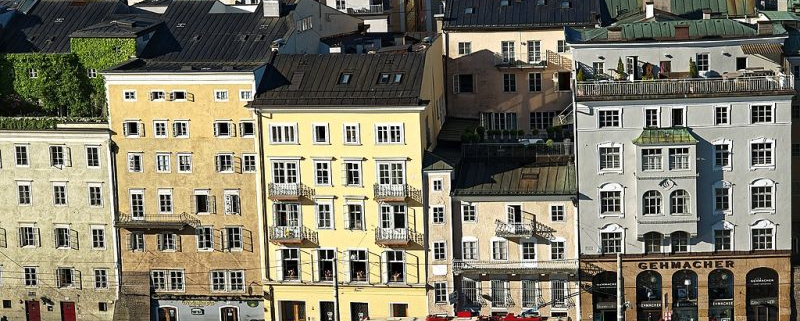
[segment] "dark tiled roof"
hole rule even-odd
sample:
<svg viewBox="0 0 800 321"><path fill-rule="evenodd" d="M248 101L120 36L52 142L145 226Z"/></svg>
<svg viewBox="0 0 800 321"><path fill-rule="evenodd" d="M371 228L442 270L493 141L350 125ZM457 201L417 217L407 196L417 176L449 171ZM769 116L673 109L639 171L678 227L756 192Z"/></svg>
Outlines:
<svg viewBox="0 0 800 321"><path fill-rule="evenodd" d="M397 54L338 54L316 55L277 55L263 83L267 85L251 104L255 107L267 107L271 109L291 108L297 106L418 106L424 103L420 98L426 51ZM350 74L349 84L340 84L339 80L342 74ZM380 84L378 80L382 74L389 74L389 84ZM403 74L400 83L393 83L396 74Z"/></svg>
<svg viewBox="0 0 800 321"><path fill-rule="evenodd" d="M565 26L584 26L593 25L595 21L594 15L599 15L599 6L597 0L570 0L570 8L561 8L562 0L547 0L545 5L537 5L537 0L507 0L508 6L501 6L501 0L447 0L445 18L443 29L447 30L460 29L519 29L542 28L559 28ZM466 13L471 7L472 13Z"/></svg>
<svg viewBox="0 0 800 321"><path fill-rule="evenodd" d="M495 196L512 195L516 196L529 195L535 196L556 195L571 195L576 193L576 174L574 165L570 164L558 166L538 166L531 162L475 161L462 161L459 168L454 189L454 195L471 196Z"/></svg>
<svg viewBox="0 0 800 321"><path fill-rule="evenodd" d="M113 15L101 22L76 31L71 34L72 37L97 38L123 38L134 38L157 27L162 21L153 17L149 17L133 15Z"/></svg>
<svg viewBox="0 0 800 321"><path fill-rule="evenodd" d="M125 11L127 7L124 3L116 0L93 0L80 3L66 0L39 0L27 14L17 13L7 28L3 31L3 35L0 39L0 52L11 53L41 52L48 53L64 53L69 52L69 35L75 31L101 22L110 14L116 10ZM0 1L0 6L11 6L13 1Z"/></svg>
<svg viewBox="0 0 800 321"><path fill-rule="evenodd" d="M440 155L439 149L442 149L438 147L436 151L430 152L425 152L423 159L423 165L422 167L424 171L432 171L453 170L455 165L457 161L446 158L444 155ZM457 150L455 152L457 156L460 151Z"/></svg>
<svg viewBox="0 0 800 321"><path fill-rule="evenodd" d="M633 143L637 145L652 145L675 144L697 144L698 140L684 127L678 128L645 128L639 136L633 140Z"/></svg>

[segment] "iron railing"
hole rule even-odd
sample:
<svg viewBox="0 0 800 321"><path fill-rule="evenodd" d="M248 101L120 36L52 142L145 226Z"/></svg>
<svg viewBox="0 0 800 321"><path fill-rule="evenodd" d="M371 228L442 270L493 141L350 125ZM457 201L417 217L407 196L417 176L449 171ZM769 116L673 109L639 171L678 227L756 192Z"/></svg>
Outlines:
<svg viewBox="0 0 800 321"><path fill-rule="evenodd" d="M514 54L499 52L495 52L495 66L499 68L546 68L549 66L554 67L571 68L572 66L571 59L565 56L550 50L540 51L539 54L538 60L534 57L530 57L531 53L527 52L527 47L522 47L523 51L519 52L515 51Z"/></svg>
<svg viewBox="0 0 800 321"><path fill-rule="evenodd" d="M781 91L794 92L794 75L774 75L772 76L738 77L734 78L707 78L642 80L628 81L604 81L576 82L576 96L581 99L592 100L596 99L605 100L623 97L639 98L649 96L674 96L697 95L714 95L738 93L745 93L760 94Z"/></svg>
<svg viewBox="0 0 800 321"><path fill-rule="evenodd" d="M116 226L124 228L166 228L164 229L177 228L179 229L185 226L190 226L194 228L198 227L200 224L200 220L196 217L187 213L175 214L160 214L138 215L135 216L126 214L119 213L116 222Z"/></svg>
<svg viewBox="0 0 800 321"><path fill-rule="evenodd" d="M376 199L405 199L408 195L408 188L406 184L374 184L374 194Z"/></svg>
<svg viewBox="0 0 800 321"><path fill-rule="evenodd" d="M392 228L375 228L375 240L377 244L389 244L400 245L414 243L419 244L423 244L423 235L407 228L402 228L398 229Z"/></svg>
<svg viewBox="0 0 800 321"><path fill-rule="evenodd" d="M383 4L372 4L368 6L360 8L348 8L347 11L348 14L353 14L357 15L362 14L381 14L383 13L385 9Z"/></svg>
<svg viewBox="0 0 800 321"><path fill-rule="evenodd" d="M269 229L269 238L271 242L278 243L301 243L305 240L311 241L313 243L317 243L317 232L303 226L271 226Z"/></svg>
<svg viewBox="0 0 800 321"><path fill-rule="evenodd" d="M456 275L467 272L490 273L519 273L523 272L546 273L557 273L561 272L568 273L578 271L578 259L568 259L566 260L530 261L472 261L454 260L453 265L453 270Z"/></svg>
<svg viewBox="0 0 800 321"><path fill-rule="evenodd" d="M530 223L510 223L504 222L498 219L495 223L496 223L496 227L495 232L496 236L501 237L533 237L536 233L536 228L535 221Z"/></svg>
<svg viewBox="0 0 800 321"><path fill-rule="evenodd" d="M310 196L314 194L312 189L302 184L298 183L268 183L268 194L271 199L297 199L297 198Z"/></svg>

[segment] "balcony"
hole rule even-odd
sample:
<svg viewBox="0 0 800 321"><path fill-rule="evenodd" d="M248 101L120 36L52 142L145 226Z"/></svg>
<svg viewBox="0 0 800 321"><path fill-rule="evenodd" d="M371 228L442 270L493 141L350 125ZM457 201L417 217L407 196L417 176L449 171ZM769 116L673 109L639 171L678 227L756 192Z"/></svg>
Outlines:
<svg viewBox="0 0 800 321"><path fill-rule="evenodd" d="M200 220L196 217L187 213L177 214L158 214L138 216L133 216L126 214L119 213L115 225L120 228L137 229L156 229L181 230L188 226L194 228L200 225Z"/></svg>
<svg viewBox="0 0 800 321"><path fill-rule="evenodd" d="M504 294L499 294L495 296L490 295L491 301L491 306L494 308L507 308L514 307L515 303L510 293L506 293Z"/></svg>
<svg viewBox="0 0 800 321"><path fill-rule="evenodd" d="M419 200L420 192L417 190L406 184L374 184L374 197L376 201L383 202L405 202L409 198L415 200Z"/></svg>
<svg viewBox="0 0 800 321"><path fill-rule="evenodd" d="M738 77L732 78L701 78L644 80L626 81L605 81L577 82L575 93L578 101L596 101L631 100L661 98L685 98L739 96L755 96L785 94L795 94L793 75L772 75L770 76Z"/></svg>
<svg viewBox="0 0 800 321"><path fill-rule="evenodd" d="M268 188L268 194L270 199L274 201L298 201L302 197L306 197L313 196L314 190L300 183L269 183Z"/></svg>
<svg viewBox="0 0 800 321"><path fill-rule="evenodd" d="M469 261L455 260L453 263L453 274L458 275L465 273L498 274L514 274L537 273L576 273L578 269L578 259L572 259L570 260L532 261Z"/></svg>
<svg viewBox="0 0 800 321"><path fill-rule="evenodd" d="M305 240L313 243L317 243L317 232L303 226L271 226L269 229L269 241L276 244L295 245L302 244Z"/></svg>
<svg viewBox="0 0 800 321"><path fill-rule="evenodd" d="M422 245L424 241L422 234L416 232L406 228L397 229L389 228L377 228L375 231L375 242L380 246L386 247L403 246L407 246L414 244Z"/></svg>
<svg viewBox="0 0 800 321"><path fill-rule="evenodd" d="M536 222L526 223L507 223L500 220L496 220L496 224L495 235L499 237L510 238L522 238L533 237L536 233Z"/></svg>
<svg viewBox="0 0 800 321"><path fill-rule="evenodd" d="M518 53L513 55L501 53L495 53L495 66L500 69L545 69L549 67L559 67L568 69L572 67L571 59L555 52L546 49L545 53L540 53L539 60L531 60L528 53Z"/></svg>
<svg viewBox="0 0 800 321"><path fill-rule="evenodd" d="M371 4L365 7L359 8L347 8L347 13L351 15L379 15L384 13L385 7L383 4Z"/></svg>

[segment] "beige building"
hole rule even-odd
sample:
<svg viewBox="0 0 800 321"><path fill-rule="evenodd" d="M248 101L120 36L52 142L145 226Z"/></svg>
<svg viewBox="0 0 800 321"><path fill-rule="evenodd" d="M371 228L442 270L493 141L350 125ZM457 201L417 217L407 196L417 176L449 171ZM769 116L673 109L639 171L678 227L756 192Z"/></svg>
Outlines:
<svg viewBox="0 0 800 321"><path fill-rule="evenodd" d="M62 119L18 119L5 118L3 124L14 124L16 129L0 129L0 173L3 187L0 191L0 259L0 318L10 320L110 320L116 303L118 287L116 240L113 226L114 190L112 175L113 161L109 128L103 119L82 123L67 123Z"/></svg>
<svg viewBox="0 0 800 321"><path fill-rule="evenodd" d="M578 287L576 274L578 269L576 227L576 175L571 159L571 144L557 144L551 145L466 144L462 146L461 155L455 170L450 169L450 163L442 158L431 160L426 168L426 206L429 223L428 243L429 247L429 304L431 313L452 315L460 311L469 311L477 315L536 314L553 318L576 318Z"/></svg>
<svg viewBox="0 0 800 321"><path fill-rule="evenodd" d="M553 126L553 118L566 109L571 103L572 60L570 50L564 39L564 26L592 26L595 22L594 13L598 12L596 1L566 1L568 6L564 7L565 1L546 1L542 6L535 1L501 1L485 0L469 2L453 0L447 2L442 28L445 41L448 117L478 120L486 130L521 130L527 134L544 134L548 127Z"/></svg>

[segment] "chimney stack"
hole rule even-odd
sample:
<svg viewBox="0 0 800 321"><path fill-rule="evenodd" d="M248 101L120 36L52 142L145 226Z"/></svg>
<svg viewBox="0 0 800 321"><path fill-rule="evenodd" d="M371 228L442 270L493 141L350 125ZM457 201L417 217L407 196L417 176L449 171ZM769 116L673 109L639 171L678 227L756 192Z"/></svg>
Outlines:
<svg viewBox="0 0 800 321"><path fill-rule="evenodd" d="M772 35L773 33L773 23L770 21L758 21L757 27L757 31L758 35Z"/></svg>
<svg viewBox="0 0 800 321"><path fill-rule="evenodd" d="M263 13L264 17L273 17L275 18L280 17L280 2L277 0L264 0L262 1L263 9Z"/></svg>
<svg viewBox="0 0 800 321"><path fill-rule="evenodd" d="M622 40L622 28L618 26L607 27L608 33L608 40L611 41L617 41Z"/></svg>
<svg viewBox="0 0 800 321"><path fill-rule="evenodd" d="M707 20L711 19L711 9L710 9L707 8L702 10L702 18L703 20Z"/></svg>
<svg viewBox="0 0 800 321"><path fill-rule="evenodd" d="M648 20L649 19L654 17L654 3L651 1L649 1L645 3L645 16Z"/></svg>
<svg viewBox="0 0 800 321"><path fill-rule="evenodd" d="M684 40L689 39L689 25L687 24L681 24L679 25L675 25L675 32L674 39L679 40Z"/></svg>

